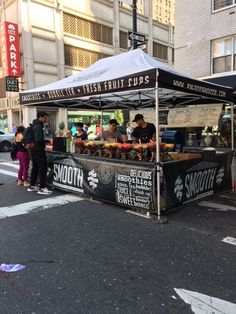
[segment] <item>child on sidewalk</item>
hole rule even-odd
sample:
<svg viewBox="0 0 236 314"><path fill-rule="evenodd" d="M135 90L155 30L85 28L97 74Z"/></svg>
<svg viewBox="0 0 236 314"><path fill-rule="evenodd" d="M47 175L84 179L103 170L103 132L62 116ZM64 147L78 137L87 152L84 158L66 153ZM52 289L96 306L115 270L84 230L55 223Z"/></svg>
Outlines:
<svg viewBox="0 0 236 314"><path fill-rule="evenodd" d="M24 147L23 142L23 133L25 129L23 126L19 126L15 135L15 141L17 148L17 159L19 160L20 166L19 170L18 171L18 184L19 186L23 185L25 186L29 186L28 182L28 178L29 160L30 162L29 154L28 150Z"/></svg>

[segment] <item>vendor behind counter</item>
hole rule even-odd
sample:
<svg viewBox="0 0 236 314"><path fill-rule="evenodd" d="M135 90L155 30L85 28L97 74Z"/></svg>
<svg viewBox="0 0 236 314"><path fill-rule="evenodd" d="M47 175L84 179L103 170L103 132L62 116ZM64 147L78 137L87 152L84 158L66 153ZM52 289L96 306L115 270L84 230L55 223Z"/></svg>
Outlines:
<svg viewBox="0 0 236 314"><path fill-rule="evenodd" d="M102 135L102 140L110 142L116 142L123 143L124 141L123 136L122 138L122 133L117 129L118 123L116 119L111 119L109 122L109 126L108 130L104 131Z"/></svg>
<svg viewBox="0 0 236 314"><path fill-rule="evenodd" d="M77 140L87 140L87 135L83 128L84 127L83 123L80 122L76 124L76 133L74 135L74 139Z"/></svg>
<svg viewBox="0 0 236 314"><path fill-rule="evenodd" d="M134 130L132 136L133 134L134 139L133 142L136 143L148 143L152 140L155 141L156 139L156 128L154 124L146 122L144 119L144 116L141 114L136 114L134 119L133 122L136 122L137 126Z"/></svg>

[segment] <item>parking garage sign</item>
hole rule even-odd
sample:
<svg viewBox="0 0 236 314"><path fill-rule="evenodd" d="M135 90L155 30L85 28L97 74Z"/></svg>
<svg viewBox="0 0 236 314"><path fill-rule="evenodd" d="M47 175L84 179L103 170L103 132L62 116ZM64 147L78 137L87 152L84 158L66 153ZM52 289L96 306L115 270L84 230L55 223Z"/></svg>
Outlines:
<svg viewBox="0 0 236 314"><path fill-rule="evenodd" d="M1 48L2 58L2 65L3 75L4 77L8 76L13 77L20 77L21 73L20 72L20 60L19 43L19 39L18 28L17 24L8 22L5 22L1 24L0 29L0 42L2 49Z"/></svg>

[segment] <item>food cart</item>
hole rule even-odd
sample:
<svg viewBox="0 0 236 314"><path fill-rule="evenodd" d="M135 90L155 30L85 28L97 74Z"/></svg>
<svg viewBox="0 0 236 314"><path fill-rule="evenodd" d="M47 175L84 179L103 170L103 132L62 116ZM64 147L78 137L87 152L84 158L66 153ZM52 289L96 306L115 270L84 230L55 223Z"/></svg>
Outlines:
<svg viewBox="0 0 236 314"><path fill-rule="evenodd" d="M61 153L53 151L48 153L51 181L54 186L61 189L80 193L135 209L139 208L157 213L158 221L161 221L161 190L163 185L165 190L166 206L170 207L226 189L231 189L231 170L232 152L219 154L210 160L188 154L189 158L183 162L182 160L162 163L161 156L166 156L166 148L161 148L157 139L155 147L149 147L155 156L155 161L147 161L143 156L143 148L133 148L129 151L140 150L138 158L124 158L123 147L110 148L111 153L105 156L100 153L92 154L94 147L87 147L87 153L83 153L80 146L80 153ZM155 106L156 138L159 139L159 109L204 104L204 105L228 103L232 106L232 116L233 114L233 89L202 81L183 75L172 68L152 58L140 49L136 49L119 55L99 60L89 68L72 76L48 85L20 93L20 105L55 106L70 108L106 110L117 109L143 109ZM121 150L119 159L115 152L115 150ZM163 168L164 184L161 180L161 172ZM234 140L232 136L232 151L234 147ZM231 123L233 132L233 118ZM101 147L96 149L102 151ZM171 176L176 173L175 178Z"/></svg>

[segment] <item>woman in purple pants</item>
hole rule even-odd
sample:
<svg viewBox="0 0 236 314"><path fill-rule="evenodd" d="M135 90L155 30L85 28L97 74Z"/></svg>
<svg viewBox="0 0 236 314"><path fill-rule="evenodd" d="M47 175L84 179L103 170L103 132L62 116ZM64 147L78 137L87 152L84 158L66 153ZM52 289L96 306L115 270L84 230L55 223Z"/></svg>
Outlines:
<svg viewBox="0 0 236 314"><path fill-rule="evenodd" d="M15 135L15 141L17 148L17 158L19 161L20 166L18 172L18 184L19 186L23 185L25 186L29 186L28 182L28 178L29 160L30 162L29 154L28 150L25 147L23 143L23 133L25 129L23 126L19 126Z"/></svg>

